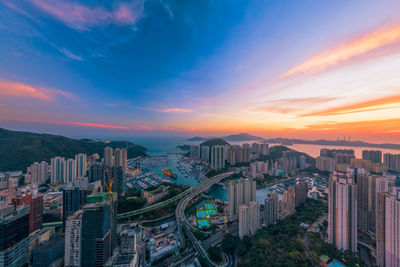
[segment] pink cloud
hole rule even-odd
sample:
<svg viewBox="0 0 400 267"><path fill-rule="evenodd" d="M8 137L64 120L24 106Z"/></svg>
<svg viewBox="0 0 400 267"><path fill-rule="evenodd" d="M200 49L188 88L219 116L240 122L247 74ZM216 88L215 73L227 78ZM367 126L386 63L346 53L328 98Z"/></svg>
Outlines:
<svg viewBox="0 0 400 267"><path fill-rule="evenodd" d="M25 122L30 122L47 124L64 125L77 126L90 127L107 129L126 130L149 130L153 129L150 126L142 125L127 126L119 125L105 124L101 123L81 122L66 121L50 120L33 119L27 118L20 118L4 117L0 117L0 120L16 121Z"/></svg>
<svg viewBox="0 0 400 267"><path fill-rule="evenodd" d="M0 78L0 95L4 96L15 97L23 97L34 98L43 100L48 101L52 100L55 97L59 95L66 97L74 97L74 95L68 92L62 91L63 90L53 89L41 88L13 81L6 80Z"/></svg>
<svg viewBox="0 0 400 267"><path fill-rule="evenodd" d="M160 112L169 113L173 113L180 112L185 113L189 112L193 112L195 111L191 109L175 108L166 108L168 109L160 110Z"/></svg>
<svg viewBox="0 0 400 267"><path fill-rule="evenodd" d="M87 30L93 27L113 24L122 25L133 25L142 15L142 3L138 1L133 3L122 3L116 6L113 10L109 10L101 6L90 7L85 5L61 0L32 0L33 4L51 16L59 20L68 26L77 30Z"/></svg>

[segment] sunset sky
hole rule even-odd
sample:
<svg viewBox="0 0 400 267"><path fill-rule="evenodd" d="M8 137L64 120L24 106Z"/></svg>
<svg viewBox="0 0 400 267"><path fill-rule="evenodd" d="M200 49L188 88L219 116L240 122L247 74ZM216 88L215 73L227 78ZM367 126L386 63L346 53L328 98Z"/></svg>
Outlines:
<svg viewBox="0 0 400 267"><path fill-rule="evenodd" d="M130 1L2 0L0 4L0 127L11 129L62 134L70 136L125 136L166 135L204 136L246 132L265 137L292 137L309 139L349 137L353 140L400 143L400 1L316 1L257 0L249 1L202 0L198 1L144 0Z"/></svg>

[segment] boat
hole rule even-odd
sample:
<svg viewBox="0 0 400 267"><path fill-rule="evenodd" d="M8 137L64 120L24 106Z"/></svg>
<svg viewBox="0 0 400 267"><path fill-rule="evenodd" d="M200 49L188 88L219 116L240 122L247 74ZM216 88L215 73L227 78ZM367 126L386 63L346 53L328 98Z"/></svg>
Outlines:
<svg viewBox="0 0 400 267"><path fill-rule="evenodd" d="M173 173L170 169L165 168L161 170L162 173L167 176L174 179L177 179L177 175Z"/></svg>

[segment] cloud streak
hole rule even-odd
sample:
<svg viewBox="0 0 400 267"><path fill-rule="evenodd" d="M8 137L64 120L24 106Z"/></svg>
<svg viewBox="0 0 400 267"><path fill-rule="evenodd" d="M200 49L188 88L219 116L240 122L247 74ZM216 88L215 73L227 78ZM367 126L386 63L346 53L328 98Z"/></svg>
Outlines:
<svg viewBox="0 0 400 267"><path fill-rule="evenodd" d="M369 34L359 39L349 43L341 47L336 48L316 56L297 66L291 69L279 77L280 79L303 73L315 73L326 69L333 66L369 52L378 48L400 41L400 25L397 25L390 28L383 29L379 31Z"/></svg>
<svg viewBox="0 0 400 267"><path fill-rule="evenodd" d="M95 128L110 129L117 130L151 130L153 129L149 126L137 124L130 126L116 125L99 123L83 122L64 121L52 120L40 120L36 119L16 118L0 117L0 120L16 121L25 122L30 122L48 124L74 126L90 127Z"/></svg>
<svg viewBox="0 0 400 267"><path fill-rule="evenodd" d="M177 108L166 108L168 109L159 110L160 112L167 113L184 113L193 112L195 111L191 109Z"/></svg>
<svg viewBox="0 0 400 267"><path fill-rule="evenodd" d="M56 89L49 89L36 87L21 83L13 81L6 80L0 78L0 95L4 96L13 97L22 97L33 98L48 101L52 100L55 96L60 95L66 97L73 97L74 95L68 92Z"/></svg>
<svg viewBox="0 0 400 267"><path fill-rule="evenodd" d="M115 5L113 9L109 10L101 6L95 6L91 7L80 4L67 1L57 0L32 0L31 3L49 15L55 18L71 28L81 31L85 31L95 27L113 24L123 26L130 26L135 24L137 20L141 18L143 11L143 1L138 1L130 3L122 3Z"/></svg>
<svg viewBox="0 0 400 267"><path fill-rule="evenodd" d="M317 116L330 116L348 114L363 112L381 110L394 108L392 107L396 105L400 107L400 95L392 95L386 97L375 99L359 102L351 104L333 108L321 110L316 112L308 113L301 115L302 117Z"/></svg>
<svg viewBox="0 0 400 267"><path fill-rule="evenodd" d="M299 112L304 111L305 107L324 104L328 103L337 99L332 97L310 97L308 98L289 98L273 100L263 103L264 105L253 108L252 111L261 112L269 112L285 114Z"/></svg>

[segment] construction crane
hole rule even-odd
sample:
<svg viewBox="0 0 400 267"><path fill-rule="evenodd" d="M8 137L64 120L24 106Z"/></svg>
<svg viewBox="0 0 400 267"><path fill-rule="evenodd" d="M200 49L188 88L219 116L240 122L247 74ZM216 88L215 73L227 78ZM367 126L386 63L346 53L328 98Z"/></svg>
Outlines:
<svg viewBox="0 0 400 267"><path fill-rule="evenodd" d="M114 181L110 174L109 169L108 171L108 167L105 167L107 175L107 180L109 181L104 180L104 184L109 195L110 194L112 193L112 189L113 181Z"/></svg>

